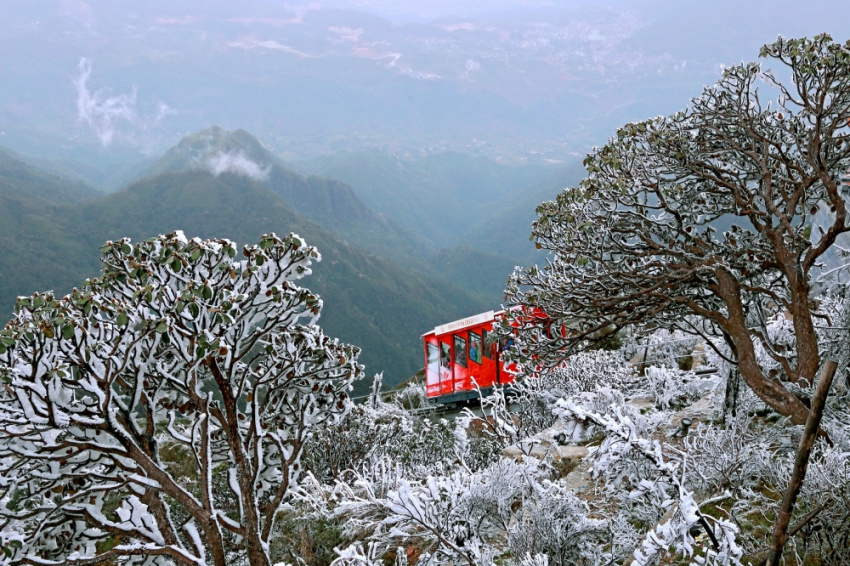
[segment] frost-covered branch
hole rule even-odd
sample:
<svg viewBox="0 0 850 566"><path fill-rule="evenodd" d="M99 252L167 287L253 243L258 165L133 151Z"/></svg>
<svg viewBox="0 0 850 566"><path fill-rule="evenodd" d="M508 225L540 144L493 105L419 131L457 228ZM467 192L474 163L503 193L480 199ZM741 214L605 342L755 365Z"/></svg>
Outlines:
<svg viewBox="0 0 850 566"><path fill-rule="evenodd" d="M242 552L250 565L269 565L268 543L277 513L300 472L299 462L309 431L321 423L336 421L348 412L350 382L362 373L357 361L359 350L326 337L318 326L302 323L317 319L322 300L293 282L307 274L318 253L297 236L264 236L258 245L245 247L237 260L235 243L225 240L188 240L178 232L131 245L126 239L103 246L104 273L61 299L48 293L19 298L14 319L0 333L0 491L0 532L24 534L22 545L13 551L14 562L54 561L85 564L105 560L131 564L176 563L225 565L229 554Z"/></svg>
<svg viewBox="0 0 850 566"><path fill-rule="evenodd" d="M672 516L647 534L639 549L635 549L633 565L648 566L658 557L674 549L701 564L739 565L742 551L738 546L735 538L738 528L732 523L703 514L694 494L684 485L683 477L686 459L671 460L666 457L659 442L645 437L633 414L629 415L623 406L611 406L609 411L603 414L586 408L569 399L559 402L559 415L566 420L596 426L605 432L605 440L593 453L595 474L612 474L624 458L634 453L648 461L658 479L653 480L645 479L638 482L629 497L643 497L646 492L662 499L664 507L675 506ZM710 538L712 547L703 549L704 554L697 554L692 528L699 525Z"/></svg>

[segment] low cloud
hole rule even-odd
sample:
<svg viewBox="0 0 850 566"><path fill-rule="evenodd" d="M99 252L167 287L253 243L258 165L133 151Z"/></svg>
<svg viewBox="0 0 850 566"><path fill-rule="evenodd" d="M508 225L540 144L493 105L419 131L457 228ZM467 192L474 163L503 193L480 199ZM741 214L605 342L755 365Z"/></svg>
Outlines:
<svg viewBox="0 0 850 566"><path fill-rule="evenodd" d="M84 57L79 62L77 75L72 81L77 93L77 118L93 129L103 146L108 146L120 135L132 140L136 135L153 129L167 116L177 112L162 101L158 101L152 113L140 115L137 108L137 92L135 88L129 93L113 95L110 89L100 89L94 92L89 89L89 81L92 71L91 61Z"/></svg>
<svg viewBox="0 0 850 566"><path fill-rule="evenodd" d="M262 167L258 164L250 159L241 151L237 153L230 152L226 153L221 151L206 161L206 164L210 171L216 176L226 172L244 175L258 181L264 181L268 179L270 171L269 167Z"/></svg>

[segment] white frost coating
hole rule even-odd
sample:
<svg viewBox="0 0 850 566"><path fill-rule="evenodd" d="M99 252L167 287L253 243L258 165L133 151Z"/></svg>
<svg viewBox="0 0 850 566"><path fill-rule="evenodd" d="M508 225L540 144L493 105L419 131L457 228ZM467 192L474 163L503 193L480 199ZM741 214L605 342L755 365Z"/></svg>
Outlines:
<svg viewBox="0 0 850 566"><path fill-rule="evenodd" d="M320 328L302 323L321 309L322 301L292 282L307 274L318 253L297 236L264 235L260 244L241 250L227 240L206 241L176 233L132 245L125 239L104 246L105 278L91 281L64 299L32 297L33 308L21 310L4 332L14 332L17 347L0 355L0 375L9 386L0 391L0 476L2 486L28 485L23 501L13 504L27 506L27 520L21 523L10 499L0 500L0 535L12 528L20 529L30 561L96 557L100 531L121 531L128 548L173 552L201 565L204 549L211 547L213 533L194 526L175 538L169 507L176 501L199 517L207 513L207 501L222 526L243 530L242 517L255 516L261 525L274 524L278 510L268 511L268 497L281 506L299 474L300 447L315 426L336 421L348 410L348 384L362 372L356 361L359 350L326 338ZM228 486L233 488L240 519L228 518L218 510L233 501L229 493L221 493L213 470L228 466ZM173 476L175 460L182 470L196 468L203 498L195 498L183 475ZM153 491L163 494L165 513L154 514L140 499ZM123 501L115 515L104 512L108 494ZM60 545L47 524L65 524ZM84 512L101 530L97 532L75 519ZM238 489L237 469L253 482L244 490ZM255 540L255 547L269 553L268 540ZM239 536L226 544L243 544ZM62 555L60 548L79 548Z"/></svg>
<svg viewBox="0 0 850 566"><path fill-rule="evenodd" d="M232 467L228 469L228 485L232 492L235 496L238 503L239 509L238 508L240 520L245 516L244 502L245 498L238 481L238 473L236 469Z"/></svg>
<svg viewBox="0 0 850 566"><path fill-rule="evenodd" d="M145 485L154 489L159 489L162 487L160 483L150 478L136 474L131 474L128 478L129 480L142 485Z"/></svg>
<svg viewBox="0 0 850 566"><path fill-rule="evenodd" d="M148 510L147 505L143 504L134 494L123 501L121 505L115 512L123 523L121 527L126 530L135 530L159 545L165 546L165 542L153 517Z"/></svg>
<svg viewBox="0 0 850 566"><path fill-rule="evenodd" d="M187 444L191 444L193 441L178 431L174 427L175 417L174 410L168 412L169 422L168 420L167 431L174 439Z"/></svg>
<svg viewBox="0 0 850 566"><path fill-rule="evenodd" d="M196 561L199 565L206 564L206 550L196 526L193 522L188 522L183 527L184 530L188 535L197 552L197 556Z"/></svg>
<svg viewBox="0 0 850 566"><path fill-rule="evenodd" d="M238 528L242 525L236 521L228 517L222 512L218 511L216 515L218 519L222 522L227 524L233 528Z"/></svg>
<svg viewBox="0 0 850 566"><path fill-rule="evenodd" d="M632 493L636 498L650 495L666 500L666 487L671 486L677 495L676 501L665 501L664 506L675 505L673 517L646 534L639 549L635 549L633 565L644 566L654 564L658 556L674 549L702 564L721 566L740 566L743 551L736 542L737 526L728 521L701 514L692 492L682 483L681 462L667 460L659 442L642 437L642 430L628 413L624 406L611 405L606 415L590 410L571 399L558 401L560 417L565 420L591 423L601 428L606 434L605 440L594 452L594 475L613 474L620 461L633 451L645 458L658 473L662 480L638 482L638 488ZM695 541L690 528L698 522L702 527L711 529L711 533L718 542L716 547L705 547L705 558L694 555Z"/></svg>

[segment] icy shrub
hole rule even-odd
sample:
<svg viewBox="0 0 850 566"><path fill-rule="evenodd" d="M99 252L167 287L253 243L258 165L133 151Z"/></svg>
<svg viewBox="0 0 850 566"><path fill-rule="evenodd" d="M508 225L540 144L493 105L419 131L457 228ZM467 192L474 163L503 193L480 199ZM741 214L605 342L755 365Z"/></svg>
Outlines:
<svg viewBox="0 0 850 566"><path fill-rule="evenodd" d="M392 402L405 409L416 409L426 407L429 403L427 397L424 383L416 383L410 382L402 389L393 393Z"/></svg>
<svg viewBox="0 0 850 566"><path fill-rule="evenodd" d="M549 399L563 398L584 392L591 392L601 388L608 388L628 391L634 384L636 376L633 367L624 362L621 355L617 351L591 350L572 355L562 366L542 374L535 380L530 379L525 382L528 387L540 391L541 395Z"/></svg>
<svg viewBox="0 0 850 566"><path fill-rule="evenodd" d="M275 533L271 538L269 554L273 562L285 561L302 566L325 566L338 557L334 550L343 543L342 534L338 521L331 516L309 512L303 505L281 514L275 526Z"/></svg>
<svg viewBox="0 0 850 566"><path fill-rule="evenodd" d="M434 423L423 417L412 414L394 403L377 403L374 407L368 404L356 405L340 423L317 430L309 440L305 448L305 466L324 482L345 478L346 472L357 471L376 459L389 458L411 470L425 468L435 464L450 461L454 458L454 439L452 427L446 421Z"/></svg>
<svg viewBox="0 0 850 566"><path fill-rule="evenodd" d="M496 544L507 536L508 548L516 557L527 553L548 555L551 564L567 564L576 557L597 555L605 523L588 518L588 507L561 486L545 479L548 473L533 460L525 463L502 460L476 473L453 472L420 480L397 478L394 489L385 490L363 477L354 487L346 489L346 496L337 509L337 514L347 517L349 526L357 529L349 534L352 538L368 533L371 542L388 550L413 539L422 541L429 558L489 566L498 552ZM358 548L357 543L342 553L349 557Z"/></svg>
<svg viewBox="0 0 850 566"><path fill-rule="evenodd" d="M588 518L589 510L587 504L561 485L554 483L544 482L534 498L530 498L524 511L516 523L509 528L507 536L507 546L513 556L526 557L545 557L549 566L569 566L582 563L599 564L603 557L602 549L607 535L606 521ZM519 561L523 565L529 562Z"/></svg>
<svg viewBox="0 0 850 566"><path fill-rule="evenodd" d="M533 377L520 378L513 384L505 388L494 388L491 395L483 399L481 405L483 417L478 416L469 411L465 413L469 421L479 428L484 439L501 450L556 424L557 417L554 411L558 400L581 393L602 390L628 390L634 387L636 376L633 368L624 362L621 353L603 350L594 350L579 353L571 357L563 366L537 373Z"/></svg>
<svg viewBox="0 0 850 566"><path fill-rule="evenodd" d="M635 339L627 343L627 354L630 359L637 357L643 366L651 365L673 367L684 369L691 369L692 355L698 341L696 336L677 330L658 329L641 340Z"/></svg>
<svg viewBox="0 0 850 566"><path fill-rule="evenodd" d="M696 400L712 390L717 385L717 380L712 378L701 378L691 371L684 371L678 368L650 366L646 368L640 393L651 397L658 408L665 410L672 408L679 408Z"/></svg>
<svg viewBox="0 0 850 566"><path fill-rule="evenodd" d="M711 516L701 511L697 496L680 472L685 463L681 452L664 445L650 436L657 423L643 418L627 405L610 403L604 413L596 410L600 404L596 396L586 394L582 397L562 400L558 405L558 414L566 422L572 421L587 426L594 426L603 432L603 441L592 453L594 475L604 482L603 490L611 500L624 502L617 514L626 516L630 523L649 529L633 555L633 564L647 566L672 552L677 552L701 564L736 566L741 564L742 551L736 540L738 529L733 522ZM711 546L698 553L694 530L703 529L711 539Z"/></svg>

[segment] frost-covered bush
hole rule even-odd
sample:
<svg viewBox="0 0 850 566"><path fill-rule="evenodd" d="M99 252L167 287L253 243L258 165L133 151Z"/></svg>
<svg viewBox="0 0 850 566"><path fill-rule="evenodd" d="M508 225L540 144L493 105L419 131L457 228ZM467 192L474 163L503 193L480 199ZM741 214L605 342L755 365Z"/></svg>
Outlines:
<svg viewBox="0 0 850 566"><path fill-rule="evenodd" d="M356 405L339 424L318 429L305 446L305 466L324 482L342 478L345 472L359 471L364 466L381 459L388 458L410 470L417 469L427 469L434 464L454 460L454 434L452 426L444 421L435 423L421 416L413 414L393 403L378 403L374 406L366 404Z"/></svg>
<svg viewBox="0 0 850 566"><path fill-rule="evenodd" d="M789 439L782 439L783 430L778 426L757 426L751 417L741 415L735 419L728 419L723 428L699 422L683 441L684 449L689 459L688 480L696 491L709 494L728 492L733 498L746 499L765 482L766 478L778 468L782 468L781 476L789 472L776 457L791 450L796 437Z"/></svg>
<svg viewBox="0 0 850 566"><path fill-rule="evenodd" d="M383 492L370 481L362 479L346 491L346 496L337 508L336 514L347 518L357 531L349 533L352 538L369 534L370 544L381 545L386 551L413 539L421 541L431 559L463 562L473 566L493 564L494 557L502 553L500 541L507 540L507 548L514 556L547 555L550 564L573 564L602 554L600 549L607 532L605 522L588 518L588 506L563 487L546 479L548 472L532 460L523 464L503 459L478 472L465 474L461 469L443 476L430 476L421 480L398 479L396 488ZM363 556L362 547L355 543L342 553L342 557Z"/></svg>
<svg viewBox="0 0 850 566"><path fill-rule="evenodd" d="M563 365L541 374L535 379L527 379L523 384L531 390L538 391L547 399L555 400L585 392L591 392L601 388L617 389L625 392L633 387L637 377L634 368L625 362L618 351L591 350L572 355Z"/></svg>
<svg viewBox="0 0 850 566"><path fill-rule="evenodd" d="M533 497L528 497L522 513L507 531L507 546L513 556L522 557L531 556L544 557L550 566L571 566L575 564L600 564L605 555L603 549L608 533L606 521L589 518L589 506L569 490L557 483L543 482L535 485L536 491Z"/></svg>
<svg viewBox="0 0 850 566"><path fill-rule="evenodd" d="M765 423L760 419L742 418L727 423L727 431L714 430L707 426L696 431L693 438L688 440L688 454L691 458L688 477L692 484L711 493L724 492L723 507L742 529L738 541L748 554L756 554L770 544L773 524L780 499L787 488L801 432L799 427L790 427L785 423ZM818 442L810 459L806 480L798 497L784 554L785 563L791 565L815 564L836 566L850 562L850 461L846 435L830 426L834 446Z"/></svg>
<svg viewBox="0 0 850 566"><path fill-rule="evenodd" d="M692 361L691 357L699 338L691 334L687 334L679 330L658 329L643 339L642 344L643 351L637 350L636 355L640 357L643 365L663 366L675 368L689 369Z"/></svg>
<svg viewBox="0 0 850 566"><path fill-rule="evenodd" d="M178 231L133 245L126 239L103 246L103 275L60 299L48 293L18 298L15 317L0 333L0 531L13 561L26 563L223 564L230 562L268 565L268 542L279 512L300 476L302 449L311 429L343 417L349 407L348 390L363 370L357 363L359 349L328 338L314 322L322 307L322 299L296 284L320 255L297 236L263 236L258 245L244 247L238 260L236 244L227 240L188 240Z"/></svg>
<svg viewBox="0 0 850 566"><path fill-rule="evenodd" d="M674 551L689 557L698 563L732 566L741 564L740 559L743 553L736 540L738 529L732 522L710 516L702 512L696 495L681 475L686 461L680 452L664 446L650 435L654 423L643 419L628 406L610 403L606 413L596 411L591 405L596 399L587 395L582 399L566 399L559 402L558 414L562 419L597 427L604 433L604 440L592 453L594 474L604 480L608 496L627 495L624 500L640 502L643 513L630 517L630 522L639 521L651 527L633 554L633 565L653 565L660 558ZM698 545L694 537L695 527L703 529L712 543L697 552Z"/></svg>
<svg viewBox="0 0 850 566"><path fill-rule="evenodd" d="M646 368L644 374L639 394L650 396L659 409L679 408L698 399L716 387L718 380L712 377L703 379L691 371L685 371L678 368L650 366Z"/></svg>
<svg viewBox="0 0 850 566"><path fill-rule="evenodd" d="M800 522L810 515L815 514L796 534L790 541L788 554L794 556L798 564L805 564L807 560L820 559L822 564L833 566L841 564L850 564L850 454L847 450L847 445L839 446L837 442L833 447L820 445L810 462L805 482L798 500L798 507L795 514Z"/></svg>
<svg viewBox="0 0 850 566"><path fill-rule="evenodd" d="M337 424L316 430L305 446L304 466L317 477L325 481L332 481L340 477L345 472L358 468L376 451L386 450L398 436L409 433L412 427L412 418L404 411L393 405L382 405L374 407L366 402L353 407L349 413Z"/></svg>
<svg viewBox="0 0 850 566"><path fill-rule="evenodd" d="M586 392L605 390L627 391L633 389L638 381L633 367L624 362L622 355L616 351L594 350L576 354L559 367L536 372L530 377L522 377L506 388L494 388L490 396L481 400L481 418L470 411L465 413L469 423L473 423L481 432L483 437L500 450L518 442L554 425L557 419L554 409L560 399Z"/></svg>
<svg viewBox="0 0 850 566"><path fill-rule="evenodd" d="M401 389L392 393L392 402L405 409L417 409L427 407L429 404L424 383L420 382L411 382Z"/></svg>
<svg viewBox="0 0 850 566"><path fill-rule="evenodd" d="M273 564L284 562L304 566L325 566L337 558L335 549L344 543L339 522L328 513L319 513L303 505L296 505L280 514L270 541L269 554Z"/></svg>

